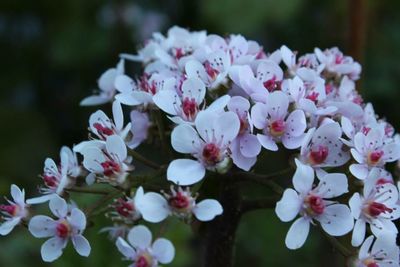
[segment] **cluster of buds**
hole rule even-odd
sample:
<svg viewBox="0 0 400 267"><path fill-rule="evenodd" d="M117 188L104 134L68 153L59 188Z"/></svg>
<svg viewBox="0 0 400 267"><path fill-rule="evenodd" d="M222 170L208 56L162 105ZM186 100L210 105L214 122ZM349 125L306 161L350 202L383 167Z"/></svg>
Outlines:
<svg viewBox="0 0 400 267"><path fill-rule="evenodd" d="M98 80L99 91L81 101L82 106L112 103L113 119L100 110L91 115L89 121L89 140L82 141L71 149L62 147L59 164L50 159L46 159L40 196L25 201L24 192L13 185L10 191L14 200L0 207L4 221L0 228L0 235L8 234L16 225L29 223L29 230L36 237L52 237L42 245L42 260L49 261L57 259L70 238L79 255L88 256L91 247L82 234L86 227L86 221L93 213L93 207L82 212L73 201L69 206L64 199L71 198L71 192L87 192L101 184L112 189L107 194L116 194L116 198L104 213L111 219L113 225L104 228L116 241L117 248L133 266L152 267L172 262L176 251L170 241L159 237L153 244L151 231L140 222L159 223L174 215L189 225L193 220L210 221L223 213L223 207L216 199L202 199L202 181L209 174L223 176L240 169L244 172L252 171L264 151L288 150L294 155L295 171L292 181L294 189L286 188L274 211L281 221L287 222L296 219L288 231L285 242L288 249L298 249L305 243L311 226L321 227L326 234L333 237L351 234L354 254L359 255L353 264L366 267L399 266L399 249L393 239L397 232L393 222L400 217L399 190L390 172L386 170L386 163L400 160L400 138L391 125L376 115L370 103L364 103L355 86L361 72L361 65L335 48L321 50L317 49L300 57L285 45L269 54L256 42L239 35L219 36L202 31L191 32L179 27L172 27L165 36L156 32L135 55L121 54L117 66L104 72ZM167 150L170 145L177 152L165 151L171 158L165 168L139 154L135 149L145 141L149 142L160 141ZM135 160L156 169L157 175L172 184L168 194L163 187L156 191L140 178L141 174L134 169ZM56 219L37 214L29 222L29 206L47 202ZM127 61L141 62L144 72L138 76L124 72ZM130 109L130 122L124 123L123 106ZM158 128L158 138L151 130L154 125ZM370 228L372 235L366 238ZM314 185L315 175L319 181ZM335 173L329 172L335 166Z"/></svg>

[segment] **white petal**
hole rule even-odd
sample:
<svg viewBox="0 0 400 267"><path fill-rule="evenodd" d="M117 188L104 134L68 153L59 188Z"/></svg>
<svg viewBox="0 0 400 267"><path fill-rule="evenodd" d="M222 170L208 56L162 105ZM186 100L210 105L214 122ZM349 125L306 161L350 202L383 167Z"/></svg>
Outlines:
<svg viewBox="0 0 400 267"><path fill-rule="evenodd" d="M117 75L117 72L115 68L111 68L107 70L101 75L101 76L98 81L98 85L101 90L106 91L110 91L114 90L115 87L114 86L115 79Z"/></svg>
<svg viewBox="0 0 400 267"><path fill-rule="evenodd" d="M217 119L218 115L214 112L211 112L207 110L203 110L205 111L200 111L197 115L195 121L195 125L198 132L202 139L207 142L208 141L212 140L213 136L212 137L214 123Z"/></svg>
<svg viewBox="0 0 400 267"><path fill-rule="evenodd" d="M223 209L221 205L217 200L211 199L206 199L196 204L192 211L198 220L203 221L208 221L212 220L217 216L223 213Z"/></svg>
<svg viewBox="0 0 400 267"><path fill-rule="evenodd" d="M106 97L102 95L92 95L94 96L90 96L83 99L80 103L81 106L89 106L100 105L108 102L112 99L110 97Z"/></svg>
<svg viewBox="0 0 400 267"><path fill-rule="evenodd" d="M294 187L299 193L306 194L311 191L314 180L314 169L309 166L304 164L297 159L295 159L296 167L297 165L296 171L293 177L293 183Z"/></svg>
<svg viewBox="0 0 400 267"><path fill-rule="evenodd" d="M68 206L65 200L57 195L50 199L49 206L53 214L59 218L64 218L67 214L68 210Z"/></svg>
<svg viewBox="0 0 400 267"><path fill-rule="evenodd" d="M128 235L128 240L131 245L135 248L145 249L149 247L151 243L152 239L152 235L150 231L147 227L142 225L138 225L138 226L133 227L130 231Z"/></svg>
<svg viewBox="0 0 400 267"><path fill-rule="evenodd" d="M286 132L287 132L292 136L298 136L302 134L303 134L307 127L305 115L303 111L301 110L294 110L296 111L291 112L286 120L287 125L286 126Z"/></svg>
<svg viewBox="0 0 400 267"><path fill-rule="evenodd" d="M122 254L128 259L132 260L136 257L136 253L134 249L124 240L120 237L119 236L116 242L116 245L118 249L121 253Z"/></svg>
<svg viewBox="0 0 400 267"><path fill-rule="evenodd" d="M197 151L197 150L200 146L200 141L198 133L194 130L192 126L185 124L181 124L174 128L171 135L171 142L172 146L177 152L184 153L193 153Z"/></svg>
<svg viewBox="0 0 400 267"><path fill-rule="evenodd" d="M137 204L137 208L142 215L143 219L149 222L156 223L160 222L167 218L170 212L167 200L160 194L152 192L150 192L143 195L140 200Z"/></svg>
<svg viewBox="0 0 400 267"><path fill-rule="evenodd" d="M154 95L153 98L154 103L162 110L167 113L171 115L177 115L177 109L181 109L181 101L177 93L171 90L161 90Z"/></svg>
<svg viewBox="0 0 400 267"><path fill-rule="evenodd" d="M185 80L182 84L182 95L183 99L187 97L190 99L194 98L197 104L201 104L203 101L205 96L206 90L205 85L202 80L196 77L192 77Z"/></svg>
<svg viewBox="0 0 400 267"><path fill-rule="evenodd" d="M14 201L15 202L20 205L22 206L25 202L25 194L23 190L21 191L19 187L14 184L12 184L11 187L11 195Z"/></svg>
<svg viewBox="0 0 400 267"><path fill-rule="evenodd" d="M359 218L361 214L362 208L363 203L359 193L356 192L350 199L349 201L349 205L351 210L351 212L354 218L357 219Z"/></svg>
<svg viewBox="0 0 400 267"><path fill-rule="evenodd" d="M227 144L233 140L237 135L239 131L240 127L240 123L239 119L235 113L233 112L222 112L214 122L215 136L217 139L220 138L223 140L224 144Z"/></svg>
<svg viewBox="0 0 400 267"><path fill-rule="evenodd" d="M54 193L55 194L48 194L38 197L27 199L26 203L31 205L40 204L46 202L50 200L54 197L58 195Z"/></svg>
<svg viewBox="0 0 400 267"><path fill-rule="evenodd" d="M76 235L72 237L72 242L74 247L78 254L82 256L87 257L89 256L91 251L91 247L87 239L81 235Z"/></svg>
<svg viewBox="0 0 400 267"><path fill-rule="evenodd" d="M341 204L334 204L326 207L323 214L318 218L324 231L333 236L341 236L346 234L352 230L354 225L354 220L349 208L345 205Z"/></svg>
<svg viewBox="0 0 400 267"><path fill-rule="evenodd" d="M110 155L111 155L115 158L116 158L121 162L123 162L127 157L127 149L125 143L120 136L116 135L112 135L112 136L107 137L106 144L106 148Z"/></svg>
<svg viewBox="0 0 400 267"><path fill-rule="evenodd" d="M115 80L114 85L117 90L122 93L126 93L131 91L134 89L135 85L135 83L129 76L125 75L118 75Z"/></svg>
<svg viewBox="0 0 400 267"><path fill-rule="evenodd" d="M118 131L122 130L123 126L124 119L123 115L123 111L121 105L121 103L117 100L116 99L113 103L112 108L114 121L116 128Z"/></svg>
<svg viewBox="0 0 400 267"><path fill-rule="evenodd" d="M55 233L56 228L57 224L53 219L47 216L42 215L39 215L35 216L30 220L28 228L32 235L37 238L41 238L53 236Z"/></svg>
<svg viewBox="0 0 400 267"><path fill-rule="evenodd" d="M62 251L66 245L67 241L67 239L62 239L57 237L53 237L45 242L42 246L41 249L41 254L43 261L47 262L51 262L57 259L62 255Z"/></svg>
<svg viewBox="0 0 400 267"><path fill-rule="evenodd" d="M191 60L187 62L185 66L185 70L188 77L196 77L200 78L204 82L208 80L208 77L203 65L198 61L196 60Z"/></svg>
<svg viewBox="0 0 400 267"><path fill-rule="evenodd" d="M230 96L228 95L223 95L212 102L206 109L206 111L211 112L215 112L219 113L224 111L224 109L227 105L230 99Z"/></svg>
<svg viewBox="0 0 400 267"><path fill-rule="evenodd" d="M191 185L203 179L205 175L205 169L203 165L197 161L188 159L178 159L171 162L168 167L167 172L167 179L177 184L182 186Z"/></svg>
<svg viewBox="0 0 400 267"><path fill-rule="evenodd" d="M364 242L361 247L359 251L359 258L362 258L360 259L367 257L369 254L370 249L372 244L374 240L374 236L369 236Z"/></svg>
<svg viewBox="0 0 400 267"><path fill-rule="evenodd" d="M289 102L288 96L284 93L280 91L276 91L271 93L270 93L267 98L267 106L268 112L272 119L275 120L280 119L284 119L284 118L287 113Z"/></svg>
<svg viewBox="0 0 400 267"><path fill-rule="evenodd" d="M256 136L251 134L246 134L240 138L240 151L243 155L244 156L249 158L254 157L255 157L260 153L261 149L261 145Z"/></svg>
<svg viewBox="0 0 400 267"><path fill-rule="evenodd" d="M106 159L102 151L97 147L92 146L84 147L82 153L84 157L83 164L85 168L91 172L100 173L104 172L103 171L103 167L101 165L102 162L106 161Z"/></svg>
<svg viewBox="0 0 400 267"><path fill-rule="evenodd" d="M261 134L257 134L257 138L260 143L264 148L269 150L272 151L277 151L278 149L278 147L275 142L272 138L273 137Z"/></svg>
<svg viewBox="0 0 400 267"><path fill-rule="evenodd" d="M348 192L348 180L345 174L337 173L330 173L320 178L320 183L318 187L318 191L323 198L333 198L341 195Z"/></svg>
<svg viewBox="0 0 400 267"><path fill-rule="evenodd" d="M368 176L368 167L366 165L362 164L351 164L349 169L350 169L351 174L352 174L357 178L363 180Z"/></svg>
<svg viewBox="0 0 400 267"><path fill-rule="evenodd" d="M297 249L301 247L302 247L306 240L309 233L310 225L310 224L309 220L303 217L301 217L295 221L291 226L286 236L285 241L286 246L290 249Z"/></svg>
<svg viewBox="0 0 400 267"><path fill-rule="evenodd" d="M264 129L266 125L268 114L267 110L267 106L264 104L259 102L255 104L251 110L251 116L252 122L257 129Z"/></svg>
<svg viewBox="0 0 400 267"><path fill-rule="evenodd" d="M239 96L235 96L231 98L228 104L228 110L232 111L236 113L243 114L248 111L250 107L250 103L246 98Z"/></svg>
<svg viewBox="0 0 400 267"><path fill-rule="evenodd" d="M70 219L70 223L77 229L81 231L83 231L86 227L86 217L84 213L79 209L77 208L73 208L71 212Z"/></svg>
<svg viewBox="0 0 400 267"><path fill-rule="evenodd" d="M17 217L10 220L6 221L4 221L0 226L0 235L4 236L8 234L13 230L15 226L19 224L21 220L19 217Z"/></svg>
<svg viewBox="0 0 400 267"><path fill-rule="evenodd" d="M296 191L290 188L289 188L284 191L284 192L281 200L276 203L276 206L275 211L277 215L281 221L286 222L293 220L296 217L300 210L303 200L301 199Z"/></svg>
<svg viewBox="0 0 400 267"><path fill-rule="evenodd" d="M355 224L354 226L351 243L353 245L351 246L357 247L361 245L364 240L366 231L366 222L362 219L358 219Z"/></svg>
<svg viewBox="0 0 400 267"><path fill-rule="evenodd" d="M167 264L171 262L174 258L175 254L175 249L172 243L168 240L163 238L156 239L152 247L153 254L158 261L163 264Z"/></svg>

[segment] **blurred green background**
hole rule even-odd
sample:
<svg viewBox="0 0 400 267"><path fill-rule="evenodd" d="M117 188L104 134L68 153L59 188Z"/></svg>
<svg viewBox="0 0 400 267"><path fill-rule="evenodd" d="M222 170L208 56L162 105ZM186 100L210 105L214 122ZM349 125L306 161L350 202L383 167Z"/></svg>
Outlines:
<svg viewBox="0 0 400 267"><path fill-rule="evenodd" d="M351 48L350 19L361 6L349 7L349 1L285 0L166 0L160 1L150 0L136 1L66 0L62 1L42 0L1 0L0 5L0 170L0 193L8 196L10 183L15 183L24 187L32 195L40 181L37 175L41 173L44 159L48 156L57 158L59 149L63 145L71 145L87 137L87 118L97 108L79 108L78 103L85 96L90 95L100 74L106 69L116 65L120 51L134 53L135 49L155 31L164 31L174 25L221 34L242 33L245 37L259 41L269 53L285 44L301 54L312 51L315 46L323 48L337 46L348 54ZM388 119L398 130L400 122L400 63L400 15L400 0L376 1L364 1L367 12L365 39L359 47L363 67L361 91L366 100L374 103L377 112ZM261 211L250 213L244 217L238 233L237 254L237 266L344 266L316 231L312 231L309 240L301 250L294 252L287 250L284 245L284 237L290 224L279 222L272 212ZM86 232L93 247L92 256L87 259L76 256L70 245L61 259L51 264L43 264L40 259L40 245L45 241L34 239L25 229L19 228L10 235L0 239L0 266L88 266L129 266L128 262L120 261L121 256L103 234L98 236L99 224ZM190 233L190 229L179 222L171 222L167 234L177 245L177 257L171 266L198 266L200 256L196 253L197 243ZM265 165L276 165L280 158L266 157Z"/></svg>

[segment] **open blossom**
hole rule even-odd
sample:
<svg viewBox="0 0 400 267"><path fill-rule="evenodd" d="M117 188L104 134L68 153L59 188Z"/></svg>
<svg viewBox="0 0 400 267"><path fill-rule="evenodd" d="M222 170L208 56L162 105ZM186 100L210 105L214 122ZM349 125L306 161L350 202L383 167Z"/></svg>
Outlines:
<svg viewBox="0 0 400 267"><path fill-rule="evenodd" d="M305 242L309 232L310 224L314 224L314 220L318 221L324 231L333 236L341 236L351 231L354 222L349 209L346 205L329 200L348 192L347 178L344 174L336 173L327 174L319 178L319 184L313 188L314 176L314 170L309 166L302 163L296 159L297 168L293 178L293 183L295 190L289 188L284 191L282 199L277 203L275 211L277 215L282 221L287 222L293 220L299 213L300 217L292 225L288 232L285 240L286 246L290 249L299 249Z"/></svg>
<svg viewBox="0 0 400 267"><path fill-rule="evenodd" d="M174 149L181 153L190 154L198 160L186 159L177 159L172 161L169 165L167 172L167 179L177 184L185 186L193 184L199 181L204 177L206 169L221 172L226 172L230 161L228 148L233 139L237 136L240 128L240 123L236 114L232 112L226 112L218 113L207 111L201 111L197 116L195 122L195 128L187 124L179 124L173 131L171 137L171 142Z"/></svg>
<svg viewBox="0 0 400 267"><path fill-rule="evenodd" d="M400 216L400 206L398 205L399 195L396 186L391 183L376 184L380 173L378 168L371 171L365 182L362 195L355 193L350 200L349 203L352 213L356 221L352 237L352 246L359 246L364 240L366 229L366 225L369 224L372 232L375 236L379 236L382 232L386 231L391 232L395 235L398 231L395 225L392 221L398 219Z"/></svg>
<svg viewBox="0 0 400 267"><path fill-rule="evenodd" d="M336 47L335 47L321 51L318 47L314 50L319 62L325 66L325 70L331 73L338 75L348 75L351 79L356 80L358 79L361 71L361 65L357 62L353 61L353 57L343 55L343 53Z"/></svg>
<svg viewBox="0 0 400 267"><path fill-rule="evenodd" d="M159 263L163 264L167 264L171 262L175 255L175 249L172 243L168 240L164 238L158 238L152 244L152 235L149 229L143 225L139 225L132 228L129 233L127 238L128 242L120 237L116 240L116 245L118 249L124 256L127 260L133 262L133 264L129 266L142 267L155 267L159 266Z"/></svg>
<svg viewBox="0 0 400 267"><path fill-rule="evenodd" d="M365 179L370 171L374 167L383 167L388 162L392 162L398 160L400 157L400 144L393 142L385 142L386 137L385 136L383 127L378 127L367 130L366 134L362 132L358 132L354 137L354 148L351 149L351 153L353 158L358 162L350 166L350 171L356 178L361 179Z"/></svg>
<svg viewBox="0 0 400 267"><path fill-rule="evenodd" d="M50 157L45 160L44 172L42 176L41 176L45 185L39 189L41 194L42 192L42 196L37 197L26 200L28 204L37 204L45 202L57 195L62 195L65 189L71 187L75 182L75 178L79 176L81 172L81 169L77 161L75 153L69 148L64 146L60 152L60 157L61 161L58 167L55 162Z"/></svg>
<svg viewBox="0 0 400 267"><path fill-rule="evenodd" d="M51 211L56 218L56 219L47 216L41 215L34 216L29 223L29 230L34 237L39 238L44 238L51 237L42 245L41 250L42 259L46 262L51 262L59 258L62 254L63 250L67 245L68 241L71 239L74 247L78 254L85 257L89 256L91 249L90 245L86 238L82 235L86 227L86 218L84 213L79 209L75 207L69 207L64 199L57 196L50 200L49 205Z"/></svg>
<svg viewBox="0 0 400 267"><path fill-rule="evenodd" d="M176 191L171 185L171 193L162 195L157 193L151 192L145 194L141 200L139 208L143 215L143 219L150 222L157 223L165 219L170 215L174 215L185 220L190 220L193 214L199 221L208 221L212 220L223 212L222 207L218 201L213 199L206 199L196 203L197 196L193 196L188 187L185 191L180 186Z"/></svg>
<svg viewBox="0 0 400 267"><path fill-rule="evenodd" d="M300 147L305 136L304 132L307 126L304 112L301 110L296 110L288 114L289 99L283 92L273 92L267 96L266 104L260 103L256 103L252 109L251 116L252 114L252 120L256 128L263 130L263 134L257 134L257 138L263 147L269 150L276 151L278 150L277 142L281 142L287 149L294 149Z"/></svg>
<svg viewBox="0 0 400 267"><path fill-rule="evenodd" d="M399 267L399 255L400 253L399 248L396 243L395 235L385 232L380 235L374 240L374 236L369 236L362 245L359 251L358 258L356 262L356 267Z"/></svg>
<svg viewBox="0 0 400 267"><path fill-rule="evenodd" d="M10 190L11 192L12 200L7 200L8 204L0 205L0 211L2 222L0 226L0 235L4 236L10 233L14 228L17 225L28 216L28 207L25 201L25 192L23 188L22 191L19 187L13 184Z"/></svg>
<svg viewBox="0 0 400 267"><path fill-rule="evenodd" d="M240 96L235 96L230 99L228 106L228 110L236 113L239 119L240 123L240 127L238 135L231 143L231 157L235 165L240 168L247 171L256 163L257 157L261 150L261 145L258 140L255 134L253 134L253 126L249 111L250 107L250 102L246 99Z"/></svg>
<svg viewBox="0 0 400 267"><path fill-rule="evenodd" d="M86 169L98 178L99 182L107 182L113 184L124 184L128 171L132 170L132 166L130 164L131 159L128 157L126 145L119 135L112 135L107 137L105 147L91 146L86 146L81 153L84 157L83 164Z"/></svg>
<svg viewBox="0 0 400 267"><path fill-rule="evenodd" d="M305 163L315 168L323 167L327 167L340 166L346 163L350 159L349 153L343 150L343 145L340 139L342 132L340 125L336 122L328 121L320 126L315 130L314 128L309 130L304 140L305 140L301 148L300 159Z"/></svg>
<svg viewBox="0 0 400 267"><path fill-rule="evenodd" d="M106 103L111 102L115 94L116 90L115 85L114 85L116 77L124 73L124 61L125 60L121 59L118 64L116 68L111 68L104 72L98 80L99 94L92 95L86 98L81 101L80 105L85 106L98 105Z"/></svg>
<svg viewBox="0 0 400 267"><path fill-rule="evenodd" d="M163 73L145 74L136 82L126 75L121 75L117 77L115 83L116 88L120 93L114 97L123 104L132 106L153 104L153 96L158 92L164 90L175 90L176 84L176 79L172 77L170 72Z"/></svg>

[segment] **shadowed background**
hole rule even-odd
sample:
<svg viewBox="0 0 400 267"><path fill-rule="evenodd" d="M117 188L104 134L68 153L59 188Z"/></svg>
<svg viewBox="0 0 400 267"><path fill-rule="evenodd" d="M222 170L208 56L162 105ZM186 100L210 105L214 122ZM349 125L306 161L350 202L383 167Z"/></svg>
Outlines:
<svg viewBox="0 0 400 267"><path fill-rule="evenodd" d="M10 183L15 183L24 187L32 195L40 181L37 175L42 172L43 162L47 156L58 158L59 148L63 145L71 145L87 137L87 122L89 115L98 108L80 108L78 104L81 99L90 94L97 85L96 81L102 72L117 63L119 52L134 53L137 47L155 31L164 31L173 25L220 34L239 33L262 44L267 52L272 52L283 44L302 54L313 51L314 46L322 48L337 46L345 53L353 55L363 63L363 70L359 87L367 102L372 101L378 114L386 117L398 131L400 124L400 92L399 88L400 80L400 30L399 1L371 1L353 0L353 6L347 0L329 1L303 0L204 0L200 1L170 0L117 1L81 0L56 1L44 0L5 0L0 2L0 120L1 124L0 153L0 193L8 196ZM331 249L316 231L312 231L308 242L300 251L292 252L285 248L284 239L289 223L280 223L272 211L256 211L245 216L239 229L236 260L238 266L317 266L343 266L331 254ZM17 228L10 236L0 238L0 266L129 266L128 262L120 261L121 256L103 234L98 236L99 224L86 231L93 248L91 257L87 259L77 256L69 245L61 259L51 264L43 264L40 259L40 245L45 241L33 238L24 228ZM173 240L177 248L177 257L170 266L197 266L199 256L194 251L198 245L191 236L189 228L178 222L172 222L166 235ZM266 166L284 165L277 156L262 158Z"/></svg>

